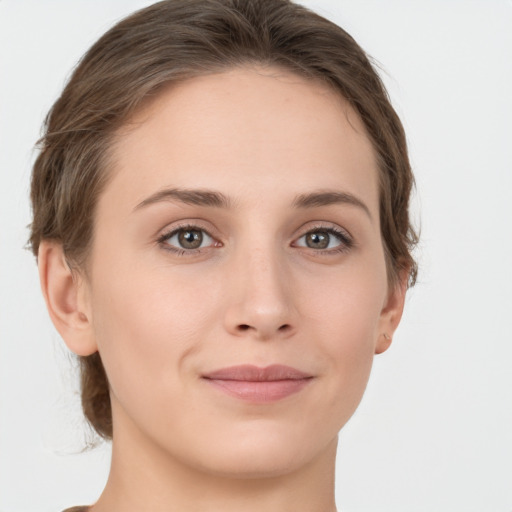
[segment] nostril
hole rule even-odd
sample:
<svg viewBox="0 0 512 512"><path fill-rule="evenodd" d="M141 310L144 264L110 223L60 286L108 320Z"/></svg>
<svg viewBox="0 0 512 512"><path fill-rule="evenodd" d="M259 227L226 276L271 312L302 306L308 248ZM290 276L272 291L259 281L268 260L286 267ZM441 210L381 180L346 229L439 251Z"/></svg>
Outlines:
<svg viewBox="0 0 512 512"><path fill-rule="evenodd" d="M246 324L240 324L236 327L239 331L244 332L251 329L252 328L250 325ZM291 325L287 324L282 324L278 329L279 332L287 332L291 330L292 329Z"/></svg>

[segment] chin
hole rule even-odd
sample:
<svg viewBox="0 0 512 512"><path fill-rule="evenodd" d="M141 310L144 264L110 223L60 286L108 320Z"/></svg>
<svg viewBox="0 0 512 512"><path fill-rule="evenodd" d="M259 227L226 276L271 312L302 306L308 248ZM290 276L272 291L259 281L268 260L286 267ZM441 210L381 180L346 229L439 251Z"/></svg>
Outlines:
<svg viewBox="0 0 512 512"><path fill-rule="evenodd" d="M274 451L259 448L259 450L239 451L224 455L211 461L202 460L202 469L209 473L223 478L250 479L277 478L292 473L305 465L307 458L303 461L303 457L296 453L288 453L282 449L279 454Z"/></svg>
<svg viewBox="0 0 512 512"><path fill-rule="evenodd" d="M285 430L263 428L263 425L252 425L256 428L246 428L234 435L225 435L216 437L214 441L209 442L205 439L207 446L202 446L200 452L197 456L202 470L218 476L242 479L251 479L280 477L294 472L308 464L327 449L332 446L335 452L337 440L337 433L327 439L322 443L320 438L312 433L307 435Z"/></svg>

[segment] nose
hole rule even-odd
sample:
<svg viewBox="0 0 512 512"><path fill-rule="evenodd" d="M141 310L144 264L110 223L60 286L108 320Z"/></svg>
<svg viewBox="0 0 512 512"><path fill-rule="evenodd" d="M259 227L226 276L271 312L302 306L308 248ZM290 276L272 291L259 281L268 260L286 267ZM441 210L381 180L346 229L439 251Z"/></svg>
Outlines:
<svg viewBox="0 0 512 512"><path fill-rule="evenodd" d="M289 338L296 330L298 317L293 297L292 281L284 263L279 257L276 251L259 249L239 254L236 262L230 269L228 279L229 285L228 302L225 312L225 328L233 335L252 338L260 340L269 340L277 338Z"/></svg>

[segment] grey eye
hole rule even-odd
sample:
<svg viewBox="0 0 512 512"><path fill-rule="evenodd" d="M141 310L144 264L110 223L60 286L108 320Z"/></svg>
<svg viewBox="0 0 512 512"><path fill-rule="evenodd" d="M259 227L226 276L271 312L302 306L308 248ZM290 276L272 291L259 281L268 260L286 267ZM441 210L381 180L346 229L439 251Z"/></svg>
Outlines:
<svg viewBox="0 0 512 512"><path fill-rule="evenodd" d="M318 231L316 232L312 232L305 235L305 242L307 247L313 248L326 249L329 245L330 239L330 235L325 232Z"/></svg>
<svg viewBox="0 0 512 512"><path fill-rule="evenodd" d="M316 249L330 249L343 246L344 245L349 245L344 236L329 228L330 229L317 229L307 233L298 239L297 244L298 246Z"/></svg>

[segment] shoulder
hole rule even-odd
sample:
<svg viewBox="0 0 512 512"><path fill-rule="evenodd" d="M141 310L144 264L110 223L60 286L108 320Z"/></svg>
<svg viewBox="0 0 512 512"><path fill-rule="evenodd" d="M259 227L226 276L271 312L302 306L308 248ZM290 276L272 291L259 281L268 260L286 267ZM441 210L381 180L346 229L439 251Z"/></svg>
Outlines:
<svg viewBox="0 0 512 512"><path fill-rule="evenodd" d="M89 507L83 506L77 506L69 508L68 508L61 512L87 512L88 508Z"/></svg>

